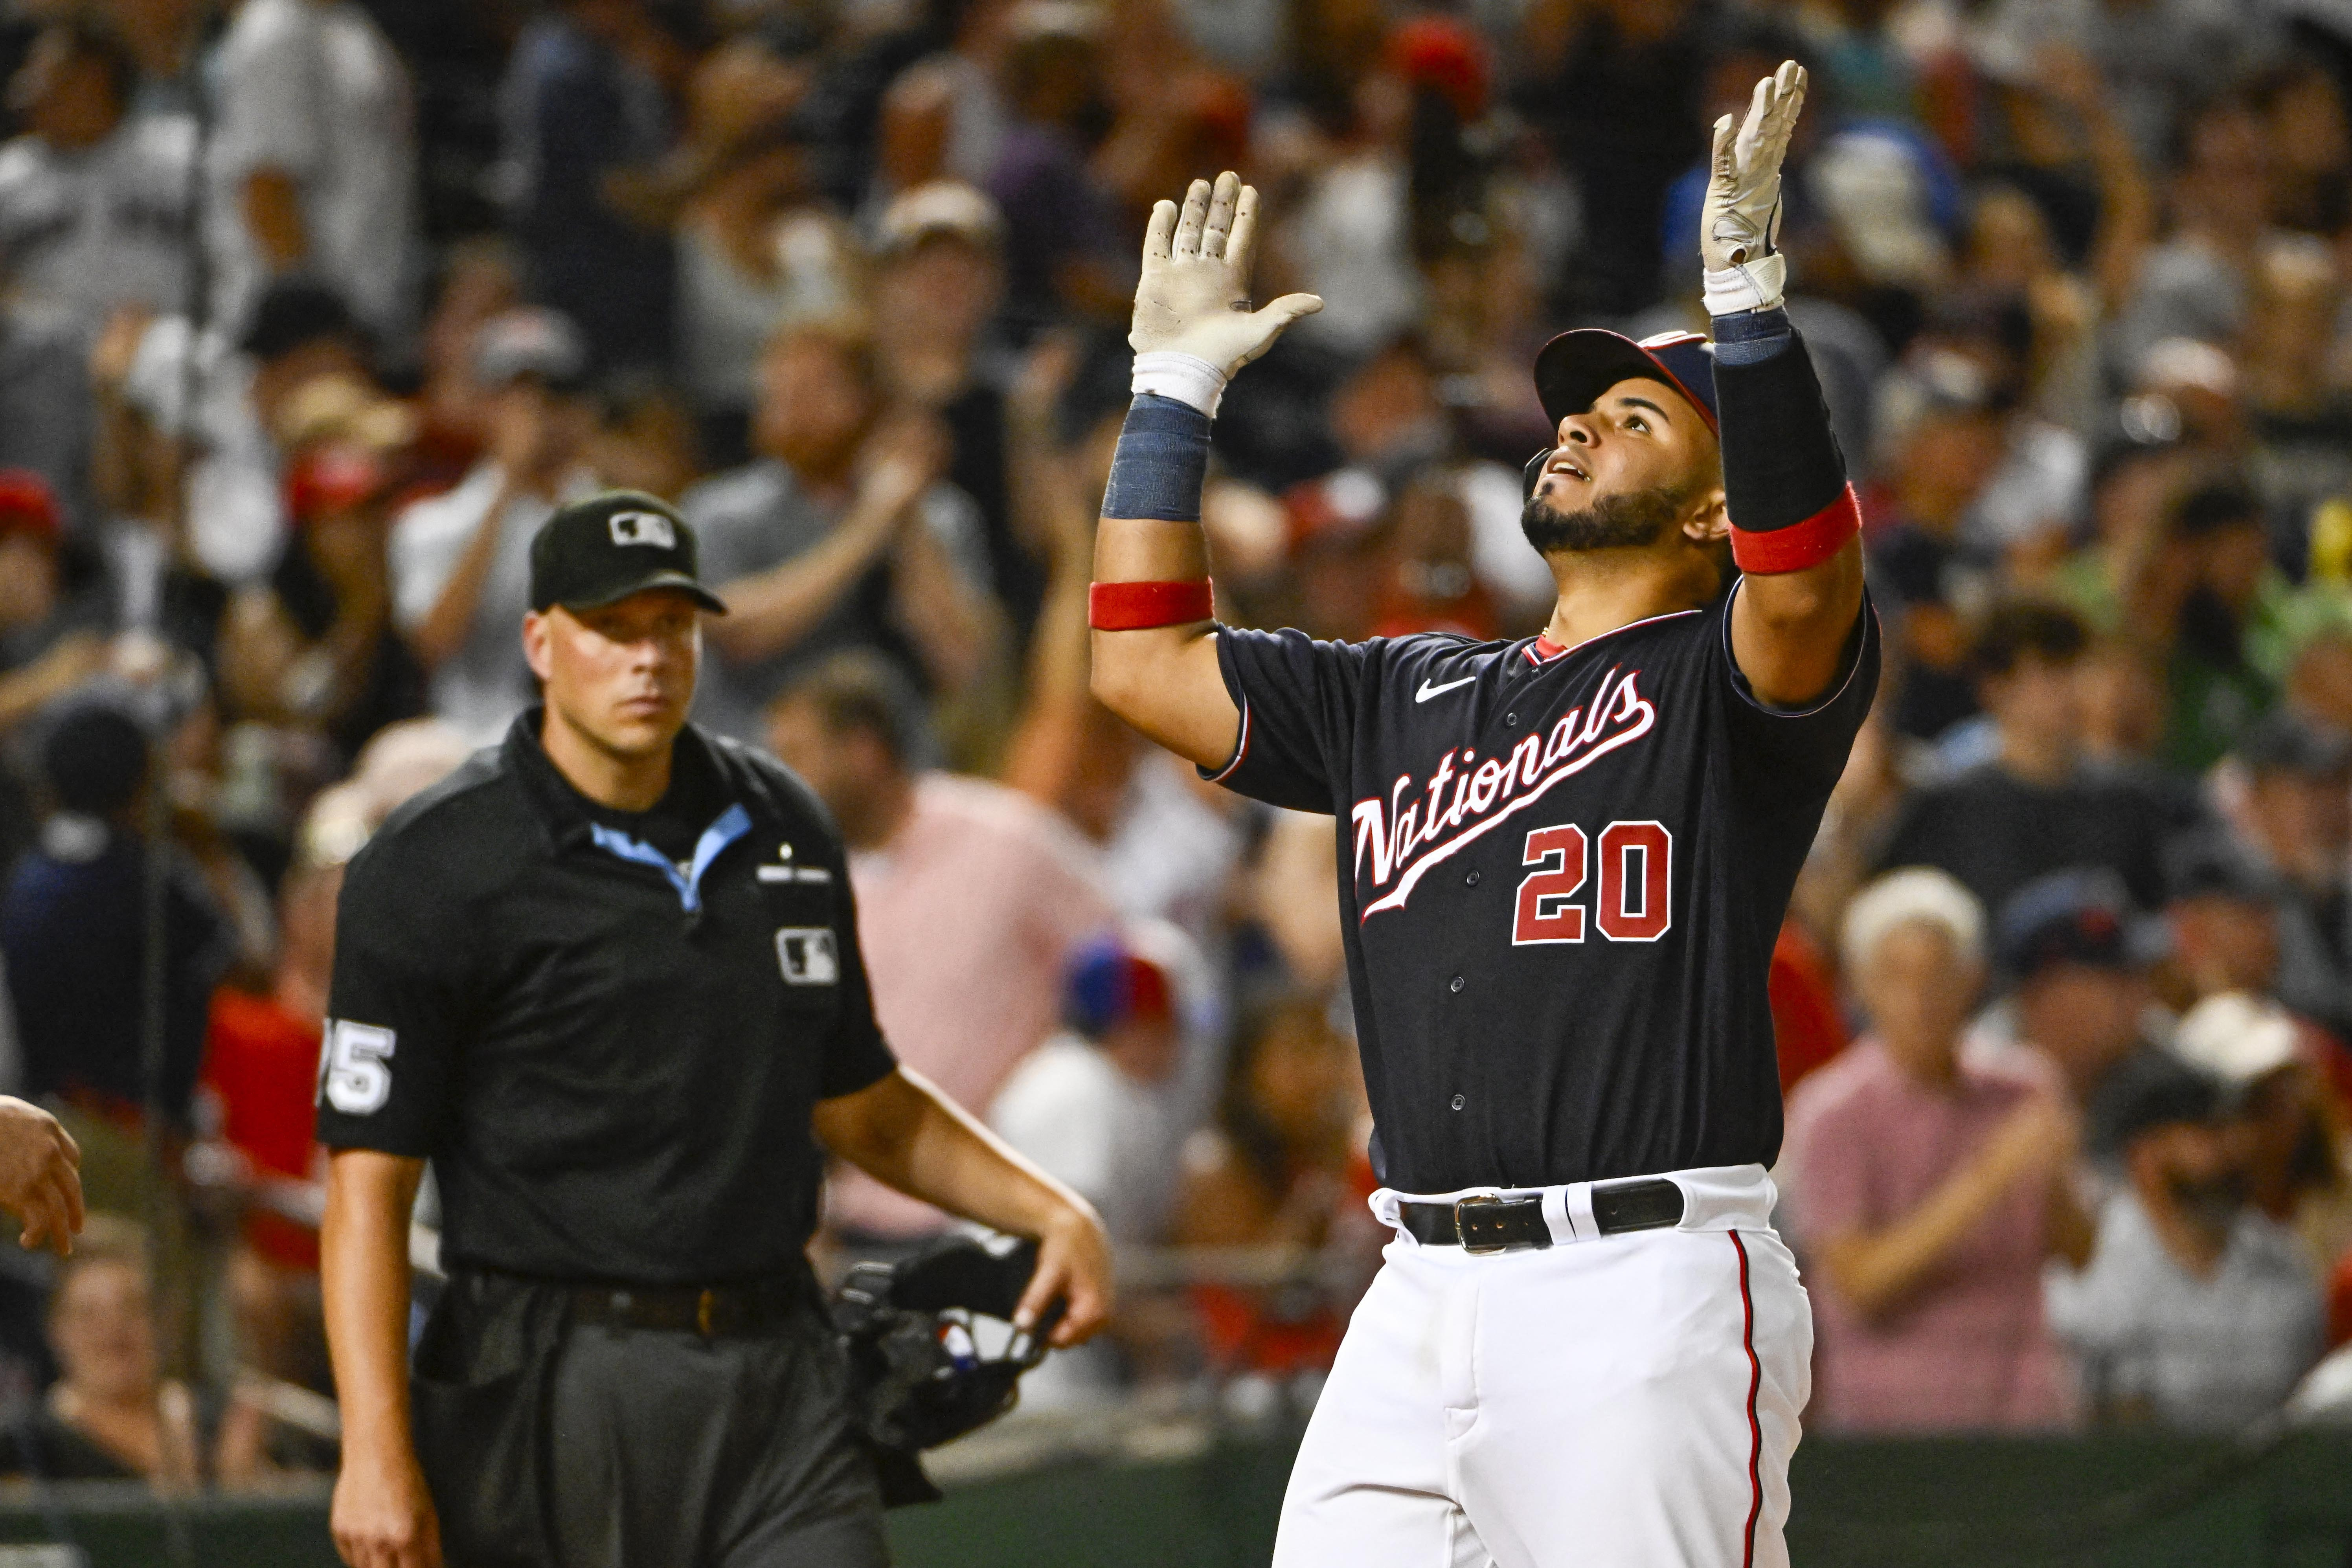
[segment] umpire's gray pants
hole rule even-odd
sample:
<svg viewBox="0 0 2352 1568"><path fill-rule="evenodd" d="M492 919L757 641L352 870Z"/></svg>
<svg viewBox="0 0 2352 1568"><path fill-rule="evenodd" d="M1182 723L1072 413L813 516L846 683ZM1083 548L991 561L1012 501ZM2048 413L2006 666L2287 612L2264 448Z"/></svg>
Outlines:
<svg viewBox="0 0 2352 1568"><path fill-rule="evenodd" d="M764 1335L708 1339L690 1333L575 1323L566 1335L553 1370L549 1409L549 1521L562 1568L887 1568L876 1470L849 1434L847 1370L826 1323L812 1311Z"/></svg>

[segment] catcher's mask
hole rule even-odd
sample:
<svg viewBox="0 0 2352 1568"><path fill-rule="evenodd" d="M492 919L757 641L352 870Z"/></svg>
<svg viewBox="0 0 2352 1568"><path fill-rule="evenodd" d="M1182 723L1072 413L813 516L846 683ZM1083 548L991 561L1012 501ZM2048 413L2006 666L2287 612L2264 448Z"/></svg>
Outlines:
<svg viewBox="0 0 2352 1568"><path fill-rule="evenodd" d="M850 1270L835 1294L833 1314L851 1366L854 1417L881 1474L885 1506L938 1500L940 1494L922 1472L918 1455L996 1419L1017 1403L1019 1376L1045 1360L1047 1337L1064 1308L1057 1301L1030 1332L1014 1328L1011 1319L1036 1266L1037 1244L1014 1238L944 1238L898 1264L860 1263Z"/></svg>

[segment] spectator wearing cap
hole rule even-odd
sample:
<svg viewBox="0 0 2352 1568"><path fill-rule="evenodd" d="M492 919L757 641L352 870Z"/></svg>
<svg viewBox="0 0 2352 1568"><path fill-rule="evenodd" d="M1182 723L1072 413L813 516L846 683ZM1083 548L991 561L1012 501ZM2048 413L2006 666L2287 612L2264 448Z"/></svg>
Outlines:
<svg viewBox="0 0 2352 1568"><path fill-rule="evenodd" d="M1006 1143L1092 1202L1117 1252L1162 1244L1178 1176L1181 1132L1171 1091L1182 1048L1169 972L1114 936L1086 943L1070 959L1064 1005L1064 1028L1027 1053L998 1092L988 1114L989 1124ZM1098 1343L1056 1357L1023 1381L1023 1406L1039 1409L1101 1398L1126 1379L1120 1343ZM1146 1350L1149 1331L1114 1321L1112 1337Z"/></svg>
<svg viewBox="0 0 2352 1568"><path fill-rule="evenodd" d="M2126 1178L2101 1209L2097 1244L2080 1272L2054 1274L2048 1284L2052 1322L2077 1357L2095 1415L2108 1421L2150 1420L2187 1429L2230 1430L2274 1411L2318 1355L2322 1331L2320 1293L2294 1243L2276 1224L2246 1203L2246 1174L2233 1149L2223 1085L2170 1052L2151 1052L2119 1068L2113 1089L2114 1131Z"/></svg>
<svg viewBox="0 0 2352 1568"><path fill-rule="evenodd" d="M1066 979L1062 1030L1037 1044L1006 1079L989 1108L988 1122L1008 1143L1093 1202L1115 1246L1148 1246L1161 1239L1177 1174L1176 1155L1180 1134L1166 1092L1179 1067L1181 1044L1171 976L1114 936L1088 941L1071 956Z"/></svg>
<svg viewBox="0 0 2352 1568"><path fill-rule="evenodd" d="M2283 1003L2345 1035L2352 1028L2352 740L2284 709L2267 716L2242 737L2231 758L2228 818L2230 852L2262 875L2274 913L2280 961L2274 983L2267 987Z"/></svg>
<svg viewBox="0 0 2352 1568"><path fill-rule="evenodd" d="M406 68L365 8L352 0L245 0L215 53L211 98L219 106L207 155L212 186L205 207L214 321L242 324L271 279L306 274L336 288L381 342L398 345L413 329L415 231L414 113Z"/></svg>
<svg viewBox="0 0 2352 1568"><path fill-rule="evenodd" d="M1792 1212L1819 1280L1814 1420L1844 1430L2049 1428L2067 1424L2074 1407L2070 1380L2043 1318L2039 1274L2047 1257L2086 1258L2091 1230L2070 1194L2077 1119L2055 1074L2030 1057L1981 1060L1959 1049L1985 971L1982 906L1948 874L1917 867L1892 873L1866 888L1849 905L1844 932L1846 970L1871 1019L1871 1032L1800 1085L1791 1099L1786 1159Z"/></svg>
<svg viewBox="0 0 2352 1568"><path fill-rule="evenodd" d="M1879 480L1892 520L1873 541L1867 562L1874 597L1889 619L1889 632L1902 654L1902 679L1893 702L1893 722L1899 732L1927 741L1978 710L1969 663L1969 618L1992 592L1998 562L1964 532L1964 522L2004 449L2002 423L1982 370L1955 354L1920 355L1905 384L1913 403L1885 439Z"/></svg>
<svg viewBox="0 0 2352 1568"><path fill-rule="evenodd" d="M384 725L418 715L426 702L423 673L408 646L393 630L386 545L392 486L396 474L392 455L352 435L340 434L299 451L289 469L286 507L298 530L266 582L236 594L219 627L217 682L231 719L248 719L324 735L349 758Z"/></svg>
<svg viewBox="0 0 2352 1568"><path fill-rule="evenodd" d="M2134 903L2154 908L2164 897L2161 844L2176 825L2171 806L2149 780L2085 758L2082 752L2083 714L2077 671L2087 643L2085 628L2073 612L2052 603L2023 600L1999 607L1985 619L1971 656L1980 698L1992 721L1996 755L1945 781L1916 791L1906 804L1879 862L1884 866L1928 865L1951 873L1990 909L2000 909L2013 894L2036 878L2069 867L2101 867L2118 876Z"/></svg>
<svg viewBox="0 0 2352 1568"><path fill-rule="evenodd" d="M0 468L0 736L4 736L101 670L106 661L105 607L88 595L68 595L60 578L61 520L54 495L43 478L28 470Z"/></svg>
<svg viewBox="0 0 2352 1568"><path fill-rule="evenodd" d="M24 296L65 309L92 332L125 306L157 313L180 309L185 302L190 205L189 172L195 150L194 126L184 115L128 117L140 72L127 45L93 21L77 18L54 23L39 35L9 86L9 102L23 117L26 132L0 148L0 270Z"/></svg>
<svg viewBox="0 0 2352 1568"><path fill-rule="evenodd" d="M999 314L1004 293L1004 221L992 200L970 185L937 181L904 193L885 209L878 228L873 290L877 369L893 396L934 413L947 428L952 450L944 477L975 504L985 533L991 587L1024 641L1038 614L1045 590L1044 541L1023 534L1013 519L1010 493L1009 397L1017 367L1002 339Z"/></svg>
<svg viewBox="0 0 2352 1568"><path fill-rule="evenodd" d="M2055 873L2022 887L2000 911L1996 926L1996 956L2012 988L1996 1025L2006 1022L2017 1042L2039 1051L2053 1064L2084 1119L2084 1151L2096 1162L2112 1162L2119 1146L2106 1086L2121 1063L2158 1049L2153 1042L2168 1022L2154 998L2150 969L2167 948L2162 925L2138 914L2113 873L2079 870Z"/></svg>
<svg viewBox="0 0 2352 1568"><path fill-rule="evenodd" d="M2273 990L2281 965L2280 923L2275 901L2276 881L2216 835L2193 832L2168 846L2166 855L2169 893L2164 913L2171 939L2173 967L2199 998L2242 991L2266 993Z"/></svg>
<svg viewBox="0 0 2352 1568"><path fill-rule="evenodd" d="M807 670L769 708L768 745L826 802L847 843L862 944L882 1028L899 1056L957 1103L985 1115L1015 1067L1062 1019L1067 967L1079 945L1113 926L1115 916L1084 843L1063 821L1013 789L920 766L913 706L888 666L870 655L840 653ZM828 1191L832 1220L859 1244L926 1236L945 1223L939 1213L850 1171Z"/></svg>
<svg viewBox="0 0 2352 1568"><path fill-rule="evenodd" d="M853 321L810 321L784 326L762 353L752 463L705 481L683 497L680 508L704 542L704 568L731 612L708 629L712 650L698 696L698 723L753 743L762 736L761 708L803 667L834 652L859 648L885 656L921 690L961 691L977 676L991 647L992 631L982 529L971 499L941 481L950 455L947 432L929 415L888 415L869 335Z"/></svg>
<svg viewBox="0 0 2352 1568"><path fill-rule="evenodd" d="M2172 1040L2175 1051L2223 1083L2236 1113L2231 1129L2252 1207L2294 1234L2315 1277L2322 1276L2352 1244L2352 1141L2333 1094L2328 1069L2341 1061L2342 1045L2273 1001L2241 991L2208 996L2183 1016Z"/></svg>
<svg viewBox="0 0 2352 1568"><path fill-rule="evenodd" d="M59 1095L70 1108L65 1117L85 1151L83 1176L92 1207L138 1207L138 1127L149 1093L143 1068L142 976L146 946L145 886L149 854L165 854L163 1040L160 1108L170 1124L184 1127L201 1055L209 997L232 959L233 937L200 877L173 849L148 844L139 831L141 804L148 781L148 745L140 727L119 709L92 702L77 706L56 720L41 748L51 808L36 845L19 860L0 899L0 943L22 1051L25 1092L31 1096Z"/></svg>
<svg viewBox="0 0 2352 1568"><path fill-rule="evenodd" d="M560 506L594 492L598 484L582 460L595 413L583 394L587 348L571 321L551 310L522 307L496 318L480 329L475 350L475 377L486 393L490 435L488 453L458 487L409 505L394 521L389 543L393 613L428 680L431 709L481 745L493 743L537 690L513 627L528 606L530 539Z"/></svg>

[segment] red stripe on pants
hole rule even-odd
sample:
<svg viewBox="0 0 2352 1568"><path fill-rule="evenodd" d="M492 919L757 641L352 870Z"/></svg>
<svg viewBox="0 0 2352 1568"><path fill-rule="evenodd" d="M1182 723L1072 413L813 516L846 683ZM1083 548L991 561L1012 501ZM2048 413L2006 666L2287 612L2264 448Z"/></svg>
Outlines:
<svg viewBox="0 0 2352 1568"><path fill-rule="evenodd" d="M1750 1380L1747 1401L1747 1415L1752 1438L1748 1469L1751 1490L1751 1506L1745 1522L1743 1568L1753 1568L1755 1537L1763 1502L1760 1471L1761 1437L1757 1408L1760 1385L1760 1363L1754 1348L1754 1310L1749 1283L1748 1258L1738 1230L1727 1231L1738 1255L1739 1281L1743 1312L1743 1346L1750 1365Z"/></svg>

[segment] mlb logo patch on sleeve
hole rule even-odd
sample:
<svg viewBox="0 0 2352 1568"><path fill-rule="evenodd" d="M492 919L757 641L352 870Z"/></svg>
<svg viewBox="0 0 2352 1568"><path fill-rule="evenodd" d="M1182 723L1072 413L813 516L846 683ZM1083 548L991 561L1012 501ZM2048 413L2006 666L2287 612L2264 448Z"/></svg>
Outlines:
<svg viewBox="0 0 2352 1568"><path fill-rule="evenodd" d="M775 944L783 977L787 984L797 986L831 986L838 982L839 964L835 932L829 927L784 927L775 932Z"/></svg>
<svg viewBox="0 0 2352 1568"><path fill-rule="evenodd" d="M667 549L676 547L676 533L670 519L659 513L643 510L625 510L614 513L609 519L610 534L614 544L624 546L646 546Z"/></svg>

